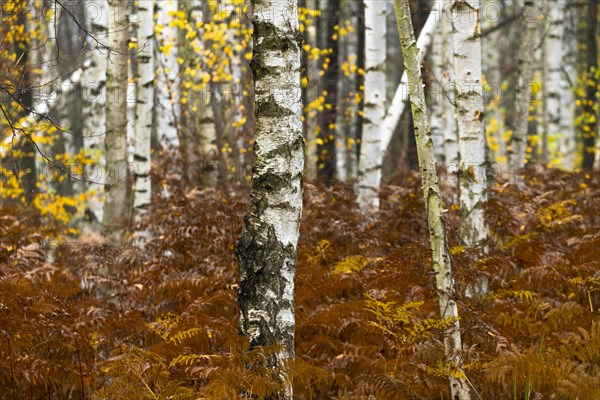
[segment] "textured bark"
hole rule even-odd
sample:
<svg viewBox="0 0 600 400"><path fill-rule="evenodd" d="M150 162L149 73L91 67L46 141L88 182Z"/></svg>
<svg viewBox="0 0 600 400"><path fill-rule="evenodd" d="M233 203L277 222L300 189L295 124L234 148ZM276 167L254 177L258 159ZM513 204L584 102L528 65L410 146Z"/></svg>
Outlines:
<svg viewBox="0 0 600 400"><path fill-rule="evenodd" d="M456 115L458 131L459 149L459 176L460 198L461 232L461 241L469 247L485 248L489 237L489 233L484 214L484 208L487 202L486 149L486 141L483 123L484 116L482 90L481 49L481 40L479 24L479 0L455 0L452 5L453 36L454 50L454 70L456 86Z"/></svg>
<svg viewBox="0 0 600 400"><path fill-rule="evenodd" d="M542 160L546 164L549 160L548 138L552 138L557 137L562 134L561 129L561 116L562 98L561 94L563 49L562 44L562 40L564 32L564 16L563 9L564 1L558 0L548 0L544 3L545 9L544 27L545 35L543 46L543 76L544 80L543 87L544 96L543 123L543 130L546 140L543 140ZM565 150L558 150L559 157ZM558 143L565 144L563 140Z"/></svg>
<svg viewBox="0 0 600 400"><path fill-rule="evenodd" d="M103 221L105 233L115 240L123 239L129 228L131 212L131 180L128 173L127 114L126 96L128 83L128 41L129 37L128 22L128 0L109 0L108 42L111 52L107 69L106 135L105 139L106 163L105 197Z"/></svg>
<svg viewBox="0 0 600 400"><path fill-rule="evenodd" d="M339 79L338 42L333 40L333 36L336 32L335 27L339 26L340 16L340 0L326 0L326 7L321 14L323 30L321 40L321 49L331 49L331 53L326 56L326 63L328 60L328 67L325 71L322 81L322 90L328 92L325 96L325 106L320 115L319 121L320 133L318 137L323 142L318 142L317 150L318 162L317 176L319 181L328 186L332 184L336 176L337 161L336 158L336 140L337 132L336 121L338 110L338 92L337 87Z"/></svg>
<svg viewBox="0 0 600 400"><path fill-rule="evenodd" d="M510 168L512 169L513 179L520 183L519 172L525 164L525 151L527 140L528 123L531 87L534 71L535 50L537 31L539 20L535 17L539 11L539 0L526 0L523 12L519 55L517 75L518 75L518 88L517 97L515 100L515 127L509 145L509 150Z"/></svg>
<svg viewBox="0 0 600 400"><path fill-rule="evenodd" d="M87 156L94 160L93 164L86 165L84 176L87 190L94 193L88 200L84 228L88 230L96 230L103 218L103 209L101 197L104 193L103 187L105 178L105 168L104 141L106 130L106 116L105 112L106 96L106 73L108 58L108 50L99 43L107 45L108 2L104 0L88 0L90 9L94 11L95 18L86 21L88 25L87 28L92 34L94 38L88 37L88 43L91 48L89 57L84 64L82 79L83 101L83 145Z"/></svg>
<svg viewBox="0 0 600 400"><path fill-rule="evenodd" d="M403 73L401 81L397 88L393 98L388 108L387 114L385 117L381 139L381 146L383 151L386 152L394 133L401 119L407 101L409 96L407 74ZM419 50L418 55L420 62L423 59L432 41L435 29L440 19L439 13L434 9L429 15L419 35L416 45Z"/></svg>
<svg viewBox="0 0 600 400"><path fill-rule="evenodd" d="M357 200L361 210L366 211L370 208L379 208L379 190L381 179L381 166L383 155L381 144L381 135L385 114L386 86L385 68L386 54L386 2L381 0L364 0L365 14L365 71L363 128L360 149L360 154L358 174L359 178L357 189Z"/></svg>
<svg viewBox="0 0 600 400"><path fill-rule="evenodd" d="M157 43L156 54L157 66L155 108L155 115L156 127L160 141L164 147L179 147L179 133L178 128L181 112L179 95L180 87L177 42L177 29L169 24L173 18L171 14L178 12L178 2L174 0L161 0L156 2L157 10L157 17L156 24L162 27L161 33L157 37Z"/></svg>
<svg viewBox="0 0 600 400"><path fill-rule="evenodd" d="M256 125L254 140L255 160L249 206L244 222L242 237L236 246L240 271L240 283L238 292L239 314L238 326L240 334L248 338L251 346L278 345L281 349L270 359L274 366L294 357L294 336L295 328L294 305L294 282L298 240L302 206L302 177L304 166L304 143L302 135L302 114L300 72L301 65L300 56L302 37L299 30L297 0L253 0L254 45L251 66L254 76ZM286 390L276 396L283 399L293 399L291 383L283 369L280 373Z"/></svg>
<svg viewBox="0 0 600 400"><path fill-rule="evenodd" d="M151 203L151 181L150 177L151 165L151 148L152 114L154 106L154 86L155 76L154 71L155 67L154 56L154 0L141 0L139 4L138 12L139 24L137 31L138 46L137 61L137 93L134 148L135 182L135 190L133 207L134 217L139 220L148 210Z"/></svg>
<svg viewBox="0 0 600 400"><path fill-rule="evenodd" d="M412 25L408 0L394 0L396 15L407 75L410 94L410 98L419 163L426 209L433 266L435 274L441 313L442 318L456 318L456 322L447 332L444 340L446 360L451 363L457 368L461 369L461 361L460 352L462 348L457 305L455 301L455 292L450 255L448 250L445 229L445 225L432 144L431 132L429 126L422 77L420 71L420 62ZM451 399L471 399L466 379L450 377Z"/></svg>

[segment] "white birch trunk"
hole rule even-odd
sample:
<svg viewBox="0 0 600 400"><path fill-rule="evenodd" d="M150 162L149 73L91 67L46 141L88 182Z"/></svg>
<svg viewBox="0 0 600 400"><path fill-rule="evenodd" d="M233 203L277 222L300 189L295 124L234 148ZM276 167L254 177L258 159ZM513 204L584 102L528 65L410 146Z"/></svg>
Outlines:
<svg viewBox="0 0 600 400"><path fill-rule="evenodd" d="M458 136L456 123L455 106L455 86L453 64L454 66L454 48L452 36L452 17L450 7L450 0L443 0L443 6L441 15L442 45L443 49L442 54L442 58L443 68L441 80L442 92L442 105L444 129L444 155L447 172L447 174L456 174L458 169Z"/></svg>
<svg viewBox="0 0 600 400"><path fill-rule="evenodd" d="M558 146L557 150L558 154L562 159L562 166L567 170L575 169L575 103L576 99L574 89L577 77L576 59L577 45L577 40L576 33L577 29L575 16L570 14L567 2L563 1L559 1L557 5L561 8L555 12L560 13L563 34L561 38L562 42L562 59L559 64L562 69L561 73L560 92L561 99L560 116L560 129L561 135L558 141Z"/></svg>
<svg viewBox="0 0 600 400"><path fill-rule="evenodd" d="M479 22L479 0L455 0L452 5L452 15L454 54L454 70L456 86L456 115L458 131L459 149L459 172L461 228L461 240L466 246L484 248L489 238L489 232L484 216L484 208L487 201L486 150L486 141L483 123L484 112L483 107L481 53L481 40Z"/></svg>
<svg viewBox="0 0 600 400"><path fill-rule="evenodd" d="M102 197L105 193L103 188L106 174L104 148L104 141L106 130L106 116L105 112L106 96L106 73L108 58L107 42L108 26L108 15L109 9L107 0L87 0L86 9L86 16L87 28L93 35L87 39L91 49L89 57L84 63L82 79L83 101L83 141L85 153L94 162L85 166L84 171L84 177L89 196L87 205L85 229L94 231L98 230L99 224L103 219L103 205Z"/></svg>
<svg viewBox="0 0 600 400"><path fill-rule="evenodd" d="M400 83L397 88L391 103L388 108L384 121L381 139L381 149L385 153L391 141L393 135L399 123L409 96L407 74L403 73ZM434 32L440 18L439 12L434 9L429 15L419 35L416 45L419 50L418 56L421 63L432 41Z"/></svg>
<svg viewBox="0 0 600 400"><path fill-rule="evenodd" d="M105 200L104 205L103 226L106 234L117 240L123 239L129 228L131 209L131 180L128 171L127 114L128 58L129 25L128 14L128 0L109 0L108 44L111 51L107 68L106 113L106 134L105 141L106 161Z"/></svg>
<svg viewBox="0 0 600 400"><path fill-rule="evenodd" d="M139 24L137 32L138 43L137 64L138 78L136 83L137 87L137 94L135 128L134 153L135 179L135 190L133 207L134 217L139 220L147 211L151 204L151 181L150 177L151 167L151 148L152 114L154 106L154 84L155 78L154 47L154 0L140 0L138 11Z"/></svg>
<svg viewBox="0 0 600 400"><path fill-rule="evenodd" d="M382 0L364 0L365 10L365 73L364 96L364 115L363 132L360 147L359 169L358 174L359 178L357 190L357 200L360 207L363 211L379 207L379 189L381 178L381 166L383 155L381 144L381 133L385 116L386 84L385 72L386 50L386 2Z"/></svg>
<svg viewBox="0 0 600 400"><path fill-rule="evenodd" d="M527 143L528 122L529 114L529 107L531 99L531 86L534 74L535 50L536 45L537 31L539 20L536 16L539 13L538 0L526 0L523 11L518 67L518 88L517 97L515 100L515 128L509 144L509 153L511 173L513 180L520 183L520 170L525 166L525 151Z"/></svg>
<svg viewBox="0 0 600 400"><path fill-rule="evenodd" d="M444 339L446 360L452 367L460 370L462 363L460 354L462 346L458 316L458 309L455 299L455 290L450 255L448 250L445 229L445 225L436 169L430 128L428 123L427 110L423 88L423 82L420 70L420 62L415 44L414 33L411 20L409 0L394 0L396 16L410 92L410 98L418 156L428 223L430 244L432 252L433 269L435 273L441 314L442 318L455 318L455 323L448 330ZM471 399L466 379L450 376L451 399L466 400Z"/></svg>
<svg viewBox="0 0 600 400"><path fill-rule="evenodd" d="M545 10L544 26L545 36L543 46L543 90L544 92L543 125L544 134L547 139L552 139L561 135L561 116L562 98L561 94L563 50L562 44L562 40L564 32L564 22L563 5L564 1L560 0L546 0L544 4ZM548 140L545 139L542 160L548 163ZM557 149L557 155L561 156L562 152L561 149Z"/></svg>
<svg viewBox="0 0 600 400"><path fill-rule="evenodd" d="M156 61L158 60L156 82L156 97L155 112L156 128L160 140L164 147L178 147L179 141L178 125L180 120L181 110L179 93L180 89L179 66L177 62L178 53L177 42L177 28L170 25L173 18L171 14L178 12L178 3L174 0L161 0L156 2L157 10L157 18L156 23L161 29L161 33L157 35Z"/></svg>
<svg viewBox="0 0 600 400"><path fill-rule="evenodd" d="M254 45L251 66L254 77L256 122L254 140L255 160L249 206L244 222L242 237L237 245L237 250L240 272L240 282L238 292L239 313L238 328L240 333L249 339L251 347L269 345L280 345L280 350L269 359L273 367L278 367L283 362L294 357L294 336L295 326L294 303L294 280L296 268L297 250L302 207L302 178L304 167L304 142L302 134L302 94L300 80L301 61L300 56L302 44L299 28L297 0L253 0ZM291 380L284 369L279 372L286 389L272 397L289 400L293 398Z"/></svg>

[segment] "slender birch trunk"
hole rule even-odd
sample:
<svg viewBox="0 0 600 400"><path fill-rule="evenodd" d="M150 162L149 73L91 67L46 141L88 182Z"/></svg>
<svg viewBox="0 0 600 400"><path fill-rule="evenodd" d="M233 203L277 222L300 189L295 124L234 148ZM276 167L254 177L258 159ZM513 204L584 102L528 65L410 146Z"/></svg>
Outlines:
<svg viewBox="0 0 600 400"><path fill-rule="evenodd" d="M515 100L515 127L509 145L509 154L511 173L515 175L512 177L516 182L520 182L519 171L525 166L525 149L527 144L527 140L529 109L531 97L531 87L534 74L535 49L536 45L537 31L539 20L535 17L539 11L539 0L526 0L523 11L523 18L521 32L519 56L517 73L518 77L518 85L517 96Z"/></svg>
<svg viewBox="0 0 600 400"><path fill-rule="evenodd" d="M381 140L381 149L385 153L390 144L394 133L401 119L407 101L409 96L407 74L403 73L400 83L397 88L393 98L388 108L387 115L385 116ZM429 15L419 35L416 45L419 50L418 56L421 63L433 39L433 35L440 18L439 13L434 9Z"/></svg>
<svg viewBox="0 0 600 400"><path fill-rule="evenodd" d="M157 36L156 60L158 64L157 68L155 100L155 115L156 127L160 140L164 147L179 147L179 138L178 125L180 121L181 109L179 95L180 88L179 67L177 60L178 55L177 40L177 28L170 25L174 15L178 10L178 2L174 0L160 0L156 2L157 16L156 24L161 32Z"/></svg>
<svg viewBox="0 0 600 400"><path fill-rule="evenodd" d="M129 228L131 209L131 182L128 172L127 113L126 97L128 84L128 41L129 37L128 0L109 0L108 44L111 51L107 68L106 113L106 136L105 141L107 173L105 184L106 197L104 204L104 214L103 223L106 234L115 239L123 239Z"/></svg>
<svg viewBox="0 0 600 400"><path fill-rule="evenodd" d="M358 195L357 201L363 211L379 207L379 188L381 180L381 166L383 155L381 144L381 137L382 127L385 117L386 83L385 72L386 50L386 2L381 0L364 0L365 14L365 69L363 129L360 150L359 168L358 172L359 180L357 189Z"/></svg>
<svg viewBox="0 0 600 400"><path fill-rule="evenodd" d="M462 348L458 310L455 300L455 289L452 274L451 260L447 245L441 198L435 165L435 161L423 87L423 81L420 71L420 62L411 20L409 0L394 0L396 16L410 92L410 98L418 156L428 223L433 266L435 272L440 306L440 311L442 318L455 318L455 323L448 331L444 340L446 359L453 367L460 370L462 362L460 355ZM451 398L463 400L470 399L469 389L465 378L457 378L453 376L450 379Z"/></svg>
<svg viewBox="0 0 600 400"><path fill-rule="evenodd" d="M454 71L456 86L456 115L458 131L459 163L460 212L461 216L461 241L469 247L476 247L485 248L489 238L489 233L484 214L484 208L487 202L486 149L486 141L483 123L484 116L482 90L481 47L481 40L479 24L479 0L455 0L452 5L452 15L454 54Z"/></svg>
<svg viewBox="0 0 600 400"><path fill-rule="evenodd" d="M561 122L562 92L561 88L562 78L562 69L563 53L562 40L564 32L564 22L563 5L564 1L558 0L548 0L544 3L545 11L544 26L545 36L543 46L543 90L544 94L543 111L543 131L546 138L558 137L561 133ZM546 164L549 160L548 140L543 140L542 159Z"/></svg>
<svg viewBox="0 0 600 400"><path fill-rule="evenodd" d="M302 134L302 111L300 73L301 65L300 54L302 45L296 0L253 0L254 12L253 18L254 32L253 60L251 64L254 77L256 126L254 140L255 160L249 206L244 222L242 237L236 246L240 271L240 282L238 292L239 315L238 326L240 334L248 338L251 346L278 345L281 349L270 358L274 367L294 357L294 335L295 327L294 304L294 280L296 268L297 248L302 207L302 176L304 168L304 142ZM291 381L285 371L280 370L285 389L275 397L289 400L293 398Z"/></svg>
<svg viewBox="0 0 600 400"><path fill-rule="evenodd" d="M139 24L137 32L138 45L137 62L137 93L134 148L135 182L135 189L133 207L134 216L137 221L147 212L151 204L151 148L152 114L154 106L154 83L155 79L154 44L154 0L141 0L138 5L138 16Z"/></svg>
<svg viewBox="0 0 600 400"><path fill-rule="evenodd" d="M453 64L454 66L454 46L452 38L452 17L450 7L450 0L444 0L441 16L442 46L442 60L443 68L441 80L442 92L442 105L444 129L444 155L447 172L449 174L456 174L458 169L458 135L456 123L455 104L455 86Z"/></svg>
<svg viewBox="0 0 600 400"><path fill-rule="evenodd" d="M570 2L558 2L562 9L564 30L562 39L563 57L561 64L562 68L561 81L561 99L562 105L560 109L560 131L562 134L558 142L557 153L562 159L562 165L564 169L571 170L575 168L575 146L576 142L575 127L575 105L576 101L575 92L577 77L577 22L579 15Z"/></svg>
<svg viewBox="0 0 600 400"><path fill-rule="evenodd" d="M90 19L86 20L88 30L93 35L87 39L91 50L88 59L84 62L82 78L83 104L83 143L86 155L93 161L85 166L83 175L86 182L86 188L89 195L86 210L84 229L95 231L99 230L99 224L103 219L103 207L101 198L104 193L105 168L104 141L106 130L106 116L105 112L106 96L106 77L108 58L107 42L108 26L108 14L109 10L107 0L88 0L87 8Z"/></svg>

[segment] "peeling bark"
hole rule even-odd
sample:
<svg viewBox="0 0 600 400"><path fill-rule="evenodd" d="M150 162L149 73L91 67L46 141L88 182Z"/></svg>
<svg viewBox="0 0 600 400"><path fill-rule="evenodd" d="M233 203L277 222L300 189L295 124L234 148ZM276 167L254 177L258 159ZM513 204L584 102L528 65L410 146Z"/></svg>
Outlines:
<svg viewBox="0 0 600 400"><path fill-rule="evenodd" d="M249 206L245 219L242 236L237 245L237 252L240 271L240 283L238 292L239 314L238 327L240 334L248 338L252 347L271 345L280 345L280 350L272 356L271 362L274 367L294 357L294 282L298 240L302 206L302 177L304 166L304 145L301 116L302 112L300 74L301 65L300 56L302 37L299 30L297 2L293 0L253 0L254 45L251 66L254 76L256 125L254 139L255 160ZM291 383L285 372L281 370L281 375L285 390L276 397L283 399L293 399Z"/></svg>
<svg viewBox="0 0 600 400"><path fill-rule="evenodd" d="M454 55L454 71L456 86L456 116L458 131L459 166L458 171L460 193L461 241L469 247L485 248L489 238L489 231L485 221L484 208L487 201L486 144L483 122L484 115L482 89L481 39L479 22L480 14L478 0L455 0L452 4L452 16Z"/></svg>

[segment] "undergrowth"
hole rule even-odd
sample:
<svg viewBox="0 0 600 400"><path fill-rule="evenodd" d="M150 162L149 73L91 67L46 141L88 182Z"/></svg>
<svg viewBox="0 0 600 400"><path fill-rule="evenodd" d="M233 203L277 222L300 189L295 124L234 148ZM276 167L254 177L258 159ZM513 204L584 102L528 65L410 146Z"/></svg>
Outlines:
<svg viewBox="0 0 600 400"><path fill-rule="evenodd" d="M233 249L240 234L247 193L242 190L184 190L174 185L168 198L156 196L153 211L142 225L152 235L141 250L135 242L118 246L94 236L64 237L59 225L25 208L0 208L0 399L214 399L263 398L279 387L279 377L264 363L265 349L245 353L246 343L237 335L237 267ZM501 182L491 192L487 215L494 239L486 256L459 246L457 207L448 201L447 227L457 282L466 374L473 389L473 398L492 399L546 398L591 400L600 398L600 251L600 177L550 171L531 172L520 192ZM449 399L447 375L457 373L443 362L443 331L452 321L440 320L427 240L426 222L417 175L410 175L401 186L386 186L382 193L382 210L364 219L355 207L352 188L340 185L328 190L307 184L296 285L296 361L288 366L297 399ZM465 287L483 274L489 278L490 293L481 299L464 297Z"/></svg>

